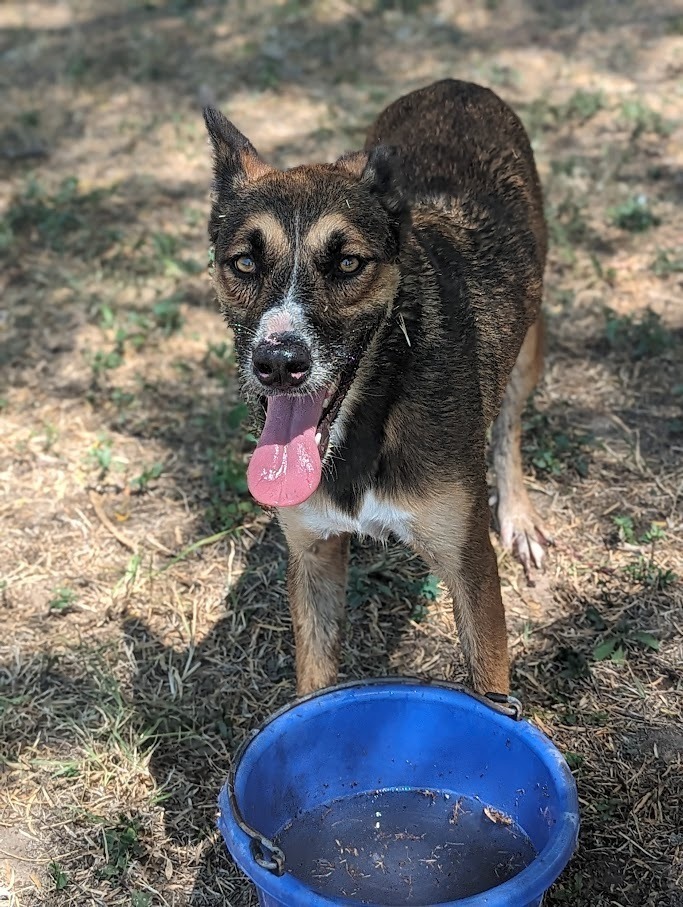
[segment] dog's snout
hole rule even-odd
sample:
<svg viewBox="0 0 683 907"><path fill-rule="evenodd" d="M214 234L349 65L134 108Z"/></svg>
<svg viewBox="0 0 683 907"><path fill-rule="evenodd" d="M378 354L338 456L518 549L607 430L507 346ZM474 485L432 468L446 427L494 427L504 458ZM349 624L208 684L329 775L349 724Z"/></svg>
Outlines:
<svg viewBox="0 0 683 907"><path fill-rule="evenodd" d="M274 334L259 342L253 350L252 358L254 371L258 379L265 387L284 390L299 386L306 380L312 364L310 350L305 342L293 334Z"/></svg>

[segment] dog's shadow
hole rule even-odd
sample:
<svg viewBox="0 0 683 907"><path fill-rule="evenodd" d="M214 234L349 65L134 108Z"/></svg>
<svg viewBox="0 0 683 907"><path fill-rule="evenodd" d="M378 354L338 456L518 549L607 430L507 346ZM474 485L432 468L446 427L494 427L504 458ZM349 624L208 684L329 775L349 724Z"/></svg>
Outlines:
<svg viewBox="0 0 683 907"><path fill-rule="evenodd" d="M234 751L247 734L276 709L295 698L294 645L286 593L286 545L280 529L274 521L245 555L240 575L223 602L224 614L206 637L182 650L164 645L143 621L127 619L123 630L137 666L133 694L138 731L154 743L149 765L164 805L166 834L174 843L198 853L200 866L189 905L229 904L233 907L255 903L250 886L239 877L215 831L216 799L230 768ZM400 673L421 673L419 645L406 642L409 621L421 621L435 592L435 582L419 559L397 545L352 544L347 596L347 614L340 680Z"/></svg>

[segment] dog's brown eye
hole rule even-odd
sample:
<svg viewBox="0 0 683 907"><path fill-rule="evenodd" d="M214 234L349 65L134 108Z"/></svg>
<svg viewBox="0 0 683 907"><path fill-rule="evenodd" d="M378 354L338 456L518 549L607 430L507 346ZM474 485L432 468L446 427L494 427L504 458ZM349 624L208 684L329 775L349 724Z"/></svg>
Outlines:
<svg viewBox="0 0 683 907"><path fill-rule="evenodd" d="M234 269L239 272L245 274L253 274L256 270L256 264L253 258L248 255L242 255L232 260L232 262Z"/></svg>
<svg viewBox="0 0 683 907"><path fill-rule="evenodd" d="M345 256L338 262L338 268L341 273L347 275L353 274L359 270L361 265L361 260L356 256Z"/></svg>

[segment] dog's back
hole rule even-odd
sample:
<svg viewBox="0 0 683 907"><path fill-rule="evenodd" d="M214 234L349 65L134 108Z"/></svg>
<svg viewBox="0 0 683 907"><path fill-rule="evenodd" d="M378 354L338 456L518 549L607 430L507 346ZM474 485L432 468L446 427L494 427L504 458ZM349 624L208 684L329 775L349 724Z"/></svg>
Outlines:
<svg viewBox="0 0 683 907"><path fill-rule="evenodd" d="M515 359L529 327L538 319L547 242L541 189L529 141L519 118L496 94L481 86L457 80L444 80L400 98L382 113L369 132L365 146L367 151L380 144L396 149L400 187L411 208L413 233L426 253L440 282L440 300L445 308L445 324L451 323L454 335L460 333L465 309L472 315L477 341L475 353L485 421L488 425L497 412ZM452 275L460 285L454 289Z"/></svg>
<svg viewBox="0 0 683 907"><path fill-rule="evenodd" d="M518 117L496 94L480 85L457 80L444 80L404 96L385 109L370 130L365 143L366 151L380 144L397 148L401 161L402 189L413 205L438 202L439 198L457 200L464 219L462 224L474 229L485 228L487 219L494 218L499 225L503 219L517 228L526 223L531 230L537 243L536 257L542 266L546 252L546 236L541 189L528 137Z"/></svg>

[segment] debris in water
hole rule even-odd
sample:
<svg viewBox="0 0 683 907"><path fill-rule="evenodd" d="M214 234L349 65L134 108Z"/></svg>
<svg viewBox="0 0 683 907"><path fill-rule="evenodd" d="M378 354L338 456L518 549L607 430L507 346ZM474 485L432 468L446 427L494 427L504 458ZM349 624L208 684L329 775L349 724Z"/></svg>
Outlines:
<svg viewBox="0 0 683 907"><path fill-rule="evenodd" d="M483 810L484 815L492 822L496 824L508 826L512 825L512 819L511 817L492 807L486 806Z"/></svg>

